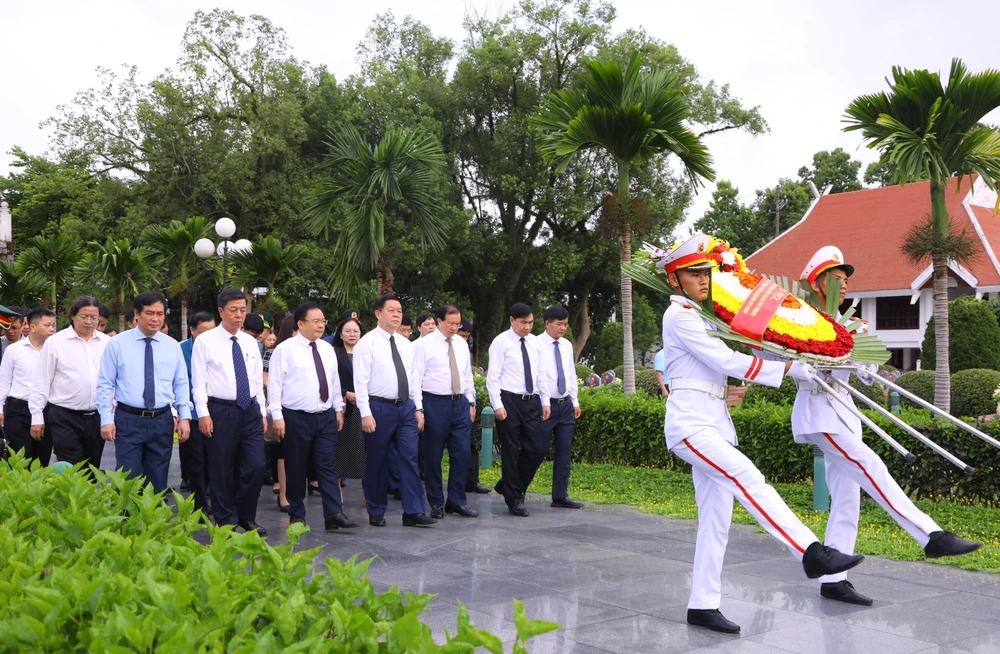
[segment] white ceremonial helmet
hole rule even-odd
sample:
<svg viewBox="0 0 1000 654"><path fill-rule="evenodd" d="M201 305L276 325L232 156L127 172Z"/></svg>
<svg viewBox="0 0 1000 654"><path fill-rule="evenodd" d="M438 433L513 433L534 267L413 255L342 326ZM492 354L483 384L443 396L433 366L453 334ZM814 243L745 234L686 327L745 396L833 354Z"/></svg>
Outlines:
<svg viewBox="0 0 1000 654"><path fill-rule="evenodd" d="M681 242L668 251L659 250L655 253L661 256L656 265L667 274L683 269L693 271L709 270L716 266L716 262L708 257L708 248L710 241L710 237L702 233L698 233Z"/></svg>
<svg viewBox="0 0 1000 654"><path fill-rule="evenodd" d="M844 262L844 256L840 249L835 246L829 245L820 248L810 259L800 276L800 279L804 279L810 282L815 282L821 274L835 268L842 268L849 278L855 270L853 266Z"/></svg>

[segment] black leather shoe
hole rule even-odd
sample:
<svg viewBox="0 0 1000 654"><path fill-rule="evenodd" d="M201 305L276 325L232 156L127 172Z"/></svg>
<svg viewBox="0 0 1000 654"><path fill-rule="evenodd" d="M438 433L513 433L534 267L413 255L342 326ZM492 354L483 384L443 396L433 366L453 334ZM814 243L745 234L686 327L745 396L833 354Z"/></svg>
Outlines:
<svg viewBox="0 0 1000 654"><path fill-rule="evenodd" d="M472 509L467 506L449 505L445 504L444 511L447 513L457 515L463 517L474 518L479 516L479 512Z"/></svg>
<svg viewBox="0 0 1000 654"><path fill-rule="evenodd" d="M403 526L410 527L418 526L419 527L428 527L436 524L437 520L424 514L412 514L404 513L403 515L402 522Z"/></svg>
<svg viewBox="0 0 1000 654"><path fill-rule="evenodd" d="M343 513L326 514L325 519L325 529L328 531L333 531L344 527L344 529L357 527L358 523L352 520Z"/></svg>
<svg viewBox="0 0 1000 654"><path fill-rule="evenodd" d="M924 548L926 559L937 558L947 556L953 556L965 554L978 550L982 547L982 543L963 539L948 531L936 531L929 535L930 539L928 543Z"/></svg>
<svg viewBox="0 0 1000 654"><path fill-rule="evenodd" d="M179 487L179 491L183 492L187 492L192 490L192 489L189 479L182 479Z"/></svg>
<svg viewBox="0 0 1000 654"><path fill-rule="evenodd" d="M401 490L398 489L391 492L392 497L397 500L402 500L402 497Z"/></svg>
<svg viewBox="0 0 1000 654"><path fill-rule="evenodd" d="M864 559L864 555L847 555L833 548L823 545L817 541L813 543L808 547L802 560L803 568L808 578L813 579L828 575L834 574L848 570L860 564Z"/></svg>
<svg viewBox="0 0 1000 654"><path fill-rule="evenodd" d="M296 516L290 516L289 523L290 524L300 523L305 524L305 521L306 522L304 517Z"/></svg>
<svg viewBox="0 0 1000 654"><path fill-rule="evenodd" d="M583 503L566 498L562 499L553 499L551 505L551 506L555 508L578 509L583 509L585 505Z"/></svg>
<svg viewBox="0 0 1000 654"><path fill-rule="evenodd" d="M280 512L284 513L288 513L290 508L290 504L281 504L279 496L277 499L276 497L277 504Z"/></svg>
<svg viewBox="0 0 1000 654"><path fill-rule="evenodd" d="M379 515L369 514L369 525L377 527L382 527L386 526L384 515Z"/></svg>
<svg viewBox="0 0 1000 654"><path fill-rule="evenodd" d="M688 609L687 614L687 621L689 625L704 627L711 630L724 633L735 634L740 632L740 626L724 617L718 609Z"/></svg>
<svg viewBox="0 0 1000 654"><path fill-rule="evenodd" d="M444 505L432 505L431 510L430 517L436 519L444 519Z"/></svg>
<svg viewBox="0 0 1000 654"><path fill-rule="evenodd" d="M255 530L259 536L264 537L267 535L267 530L252 520L248 521L242 521L238 522L238 527L242 528L245 532L249 532Z"/></svg>
<svg viewBox="0 0 1000 654"><path fill-rule="evenodd" d="M509 514L520 517L528 517L530 514L522 502L517 503L509 506Z"/></svg>
<svg viewBox="0 0 1000 654"><path fill-rule="evenodd" d="M467 494L469 492L479 494L490 494L491 490L485 486L480 483L476 483L476 484L468 486L466 490Z"/></svg>
<svg viewBox="0 0 1000 654"><path fill-rule="evenodd" d="M852 584L846 580L837 582L821 584L821 597L831 599L851 604L869 606L873 604L873 600L857 592Z"/></svg>

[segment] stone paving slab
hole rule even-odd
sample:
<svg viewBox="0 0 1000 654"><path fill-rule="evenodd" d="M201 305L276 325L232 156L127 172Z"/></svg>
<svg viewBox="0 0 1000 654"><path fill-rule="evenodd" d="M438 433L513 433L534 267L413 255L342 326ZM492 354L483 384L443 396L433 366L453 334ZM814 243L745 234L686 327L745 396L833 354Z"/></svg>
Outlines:
<svg viewBox="0 0 1000 654"><path fill-rule="evenodd" d="M491 630L509 645L515 638L512 598L523 600L528 617L558 621L564 628L530 641L530 652L594 654L648 652L715 652L729 654L815 653L858 654L920 654L1000 653L1000 575L972 572L920 562L900 562L870 557L849 576L859 590L877 600L872 607L857 607L820 598L817 583L804 578L800 564L776 541L747 525L733 525L724 573L722 611L743 627L741 635L730 636L688 626L685 621L696 522L641 513L623 506L591 505L581 511L550 508L548 496L532 495L527 500L530 518L511 517L499 495L469 495L469 505L482 513L478 520L448 516L430 529L403 528L400 503L390 499L384 529L368 526L359 482L351 479L344 491L346 513L363 524L358 529L324 532L319 497L307 498L307 522L313 530L303 538L303 547L325 546L321 555L346 559L355 553L374 558L369 577L379 591L398 584L403 590L437 594L422 618L442 640L446 629L454 632L459 601L465 604L475 625ZM283 543L288 517L278 511L273 494L265 486L259 502L258 522L269 530L268 541ZM113 447L105 449L104 467L114 467ZM170 481L179 484L176 451Z"/></svg>

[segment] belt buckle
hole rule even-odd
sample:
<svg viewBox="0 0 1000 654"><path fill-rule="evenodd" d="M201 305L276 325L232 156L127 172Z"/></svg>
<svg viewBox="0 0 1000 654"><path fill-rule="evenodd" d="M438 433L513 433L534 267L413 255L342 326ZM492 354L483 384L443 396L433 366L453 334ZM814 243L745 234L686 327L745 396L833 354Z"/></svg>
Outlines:
<svg viewBox="0 0 1000 654"><path fill-rule="evenodd" d="M730 390L728 385L726 385L725 387L724 385L724 390L720 399L727 400L729 395L729 390Z"/></svg>
<svg viewBox="0 0 1000 654"><path fill-rule="evenodd" d="M152 418L156 417L156 413L155 410L149 410L143 409L140 414L141 418Z"/></svg>
<svg viewBox="0 0 1000 654"><path fill-rule="evenodd" d="M528 401L533 397L529 394L522 394L520 397L521 401Z"/></svg>

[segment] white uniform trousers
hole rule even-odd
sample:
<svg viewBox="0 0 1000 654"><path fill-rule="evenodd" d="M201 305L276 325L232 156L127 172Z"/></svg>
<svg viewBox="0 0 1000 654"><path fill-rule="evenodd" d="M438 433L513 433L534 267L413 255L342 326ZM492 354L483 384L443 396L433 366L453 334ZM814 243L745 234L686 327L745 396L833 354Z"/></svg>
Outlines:
<svg viewBox="0 0 1000 654"><path fill-rule="evenodd" d="M838 434L822 433L803 435L802 439L821 448L824 454L827 484L831 494L831 506L824 544L847 554L853 554L857 535L860 506L860 488L864 488L867 494L883 507L923 548L929 540L929 534L941 529L932 519L915 506L909 497L891 476L884 462L863 440L860 434L847 432ZM820 583L836 582L846 578L846 572L819 578Z"/></svg>
<svg viewBox="0 0 1000 654"><path fill-rule="evenodd" d="M692 465L699 522L695 554L691 596L688 605L689 609L719 609L721 601L721 573L732 517L734 496L770 534L786 545L795 557L801 561L807 547L818 540L788 507L773 488L767 484L763 475L749 459L712 429L705 429L683 439L672 452Z"/></svg>

